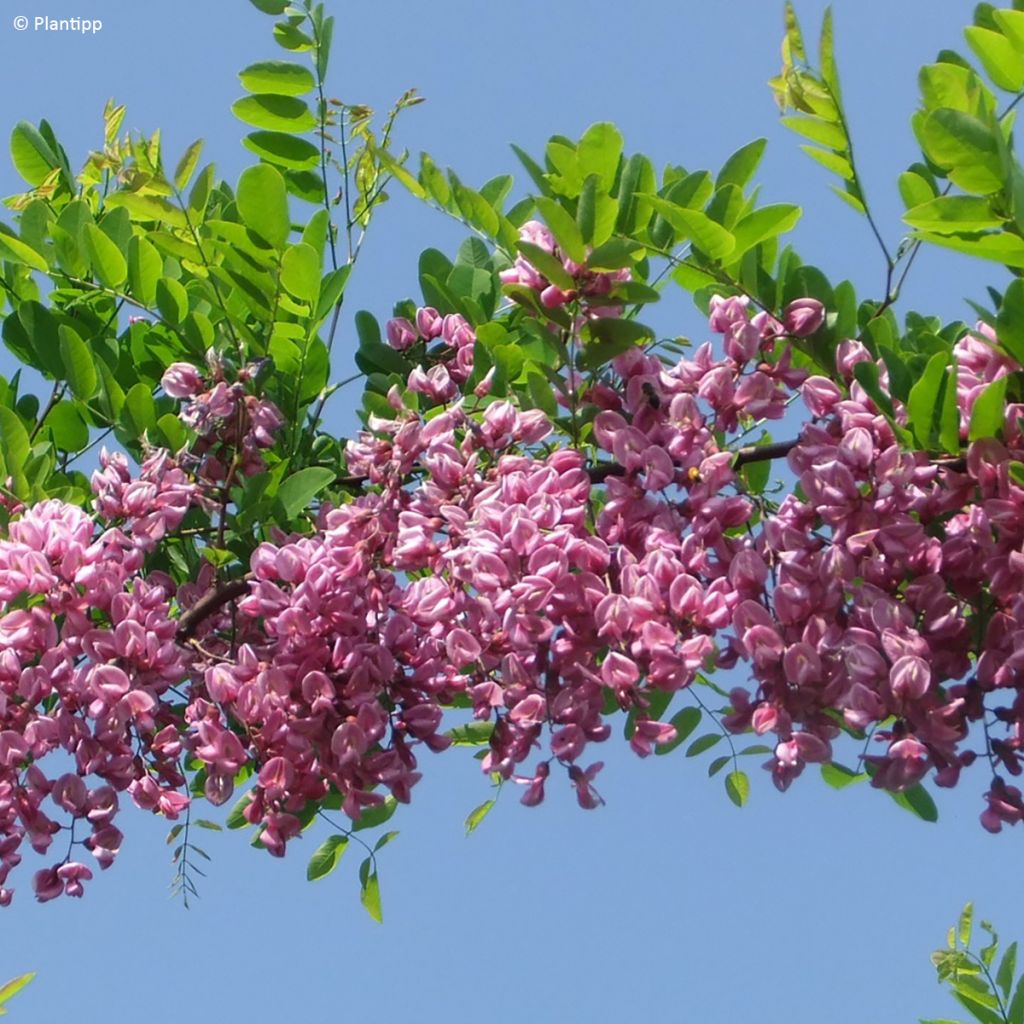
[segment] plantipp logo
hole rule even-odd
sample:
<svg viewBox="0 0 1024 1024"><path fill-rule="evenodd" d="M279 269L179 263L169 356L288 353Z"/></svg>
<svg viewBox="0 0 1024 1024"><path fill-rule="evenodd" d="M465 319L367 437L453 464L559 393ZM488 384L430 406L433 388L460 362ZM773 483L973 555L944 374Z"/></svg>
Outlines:
<svg viewBox="0 0 1024 1024"><path fill-rule="evenodd" d="M84 34L96 34L102 30L103 24L101 20L75 17L71 18L54 18L47 16L36 16L31 19L22 15L13 17L13 27L19 32L31 29L36 32L46 32Z"/></svg>

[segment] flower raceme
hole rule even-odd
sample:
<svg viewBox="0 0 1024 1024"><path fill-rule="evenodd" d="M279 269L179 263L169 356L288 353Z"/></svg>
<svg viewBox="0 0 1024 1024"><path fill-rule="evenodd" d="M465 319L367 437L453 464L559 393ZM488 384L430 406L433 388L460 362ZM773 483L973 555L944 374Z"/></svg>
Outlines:
<svg viewBox="0 0 1024 1024"><path fill-rule="evenodd" d="M790 340L812 336L824 319L821 303L801 298L775 316L751 312L744 299L714 297L708 321L721 342L703 344L672 367L641 347L630 349L586 385L566 376L593 428L587 444L569 444L546 414L489 394L493 374L470 390L477 336L466 319L425 307L386 326L392 348L422 357L405 384L387 396L394 419L373 418L347 448L348 471L365 483L356 497L336 507L323 503L311 533L272 536L256 546L235 603L208 601L218 586L211 563L180 587L150 561L192 508L209 510L238 477L258 472L284 418L249 386L260 368L244 367L232 383L221 365L172 364L162 381L197 440L179 454L153 452L134 475L122 456L102 454L92 514L52 499L20 512L0 543L0 901L25 844L56 860L34 876L38 899L81 894L91 870L75 858L81 845L106 869L123 841L115 821L124 798L173 820L189 807L188 770L203 766L205 798L221 805L241 778L253 778L243 812L270 853L280 856L301 832L308 810L333 800L353 822L388 795L406 803L420 777L422 752L447 749L452 714L468 714L488 736L482 770L521 785L523 804L541 803L553 769L561 769L582 808L601 804L593 746L610 738L612 713L630 713L630 747L643 758L678 738L663 709L710 670L743 664L753 682L733 689L723 726L775 738L767 769L783 790L810 764L828 763L842 731L871 735L866 761L876 786L900 792L928 775L947 787L983 752L994 772L981 823L993 832L1024 817L1021 793L1000 775L1020 775L1024 722L1024 491L1008 468L1024 451L1013 409L1003 439L972 442L962 463L939 464L899 446L893 427L852 375L855 364L872 356L856 341L839 346L835 379L812 376L794 365ZM799 395L811 417L787 458L801 488L776 506L746 486L733 449L752 421L779 419ZM995 351L981 328L956 344L964 434L981 387L1018 367ZM578 300L593 311L623 275L592 275L563 260L579 288L563 293L522 257L505 276L537 291L548 308ZM561 259L546 228L525 227L530 242Z"/></svg>

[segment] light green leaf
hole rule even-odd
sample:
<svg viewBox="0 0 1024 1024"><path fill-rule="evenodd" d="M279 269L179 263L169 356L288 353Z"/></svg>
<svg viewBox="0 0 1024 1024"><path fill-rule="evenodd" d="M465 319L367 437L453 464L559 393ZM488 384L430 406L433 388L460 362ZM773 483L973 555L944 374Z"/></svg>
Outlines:
<svg viewBox="0 0 1024 1024"><path fill-rule="evenodd" d="M9 981L0 987L0 1007L8 1001L19 992L36 977L36 972L30 972L19 976Z"/></svg>
<svg viewBox="0 0 1024 1024"><path fill-rule="evenodd" d="M489 799L474 809L467 817L465 821L465 828L467 837L473 833L494 806L495 800Z"/></svg>
<svg viewBox="0 0 1024 1024"><path fill-rule="evenodd" d="M968 902L964 907L959 917L957 930L959 942L965 947L969 945L972 932L973 910L973 904Z"/></svg>
<svg viewBox="0 0 1024 1024"><path fill-rule="evenodd" d="M188 227L184 212L164 197L145 195L129 192L117 192L108 196L104 203L107 208L126 208L133 221L140 222L162 222L171 226L182 228Z"/></svg>
<svg viewBox="0 0 1024 1024"><path fill-rule="evenodd" d="M987 198L961 195L950 195L933 198L908 210L903 218L906 223L920 230L942 234L949 233L978 231L1002 226L1005 218L993 212L991 204Z"/></svg>
<svg viewBox="0 0 1024 1024"><path fill-rule="evenodd" d="M307 881L314 881L325 877L334 871L346 849L349 841L347 836L335 834L327 837L313 854L307 866Z"/></svg>
<svg viewBox="0 0 1024 1024"><path fill-rule="evenodd" d="M376 870L366 871L362 879L361 900L362 904L372 918L379 923L383 921L379 881ZM368 860L363 863L369 864Z"/></svg>
<svg viewBox="0 0 1024 1024"><path fill-rule="evenodd" d="M20 121L15 126L11 134L10 149L12 161L17 171L25 181L34 186L39 186L51 172L59 166L56 154L35 126L26 121Z"/></svg>
<svg viewBox="0 0 1024 1024"><path fill-rule="evenodd" d="M985 235L975 238L965 238L918 231L914 231L911 236L935 245L955 250L982 259L994 261L1011 267L1024 268L1024 240L1019 235L1007 232L1001 232Z"/></svg>
<svg viewBox="0 0 1024 1024"><path fill-rule="evenodd" d="M731 254L735 247L735 241L732 234L705 214L699 211L683 208L657 196L642 197L655 208L681 237L691 240L694 245L712 259L721 260Z"/></svg>
<svg viewBox="0 0 1024 1024"><path fill-rule="evenodd" d="M102 284L111 289L117 289L127 279L128 269L125 257L112 239L98 227L88 221L84 226L83 237L86 250L96 276Z"/></svg>
<svg viewBox="0 0 1024 1024"><path fill-rule="evenodd" d="M284 179L279 171L265 163L245 169L239 180L236 197L239 213L247 226L278 250L285 248L291 229L291 222Z"/></svg>
<svg viewBox="0 0 1024 1024"><path fill-rule="evenodd" d="M582 235L572 215L555 200L545 197L538 197L535 204L554 236L562 252L576 263L583 263L586 258L586 249Z"/></svg>
<svg viewBox="0 0 1024 1024"><path fill-rule="evenodd" d="M607 193L612 188L623 149L623 137L613 123L603 122L590 126L584 134L577 148L578 167L581 175L584 179L592 174L596 175L602 189Z"/></svg>
<svg viewBox="0 0 1024 1024"><path fill-rule="evenodd" d="M204 143L202 139L198 139L189 146L178 163L174 173L174 180L175 186L179 191L184 189L188 184L194 173L202 151Z"/></svg>
<svg viewBox="0 0 1024 1024"><path fill-rule="evenodd" d="M766 139L760 138L744 146L729 157L717 177L715 183L716 189L728 184L734 184L742 188L746 186L756 171L762 159L767 143Z"/></svg>
<svg viewBox="0 0 1024 1024"><path fill-rule="evenodd" d="M286 249L282 257L281 272L281 280L285 288L294 296L313 305L318 299L320 288L320 260L315 250L310 245L301 242Z"/></svg>
<svg viewBox="0 0 1024 1024"><path fill-rule="evenodd" d="M1024 87L1024 60L1011 41L1003 34L978 26L969 26L964 31L968 44L975 53L992 82L999 88L1011 93L1016 93Z"/></svg>
<svg viewBox="0 0 1024 1024"><path fill-rule="evenodd" d="M494 729L494 723L476 720L451 728L445 735L451 739L453 746L480 746L488 743Z"/></svg>
<svg viewBox="0 0 1024 1024"><path fill-rule="evenodd" d="M295 133L302 133L310 131L317 125L316 118L304 100L293 96L265 95L251 95L240 99L232 105L231 111L239 120L256 128Z"/></svg>
<svg viewBox="0 0 1024 1024"><path fill-rule="evenodd" d="M277 501L281 504L288 520L294 518L308 507L313 498L327 487L336 477L335 472L325 467L308 467L288 476L282 483L277 494Z"/></svg>
<svg viewBox="0 0 1024 1024"><path fill-rule="evenodd" d="M730 800L738 807L743 807L749 798L750 786L749 778L743 771L735 770L725 777L725 787Z"/></svg>
<svg viewBox="0 0 1024 1024"><path fill-rule="evenodd" d="M48 269L48 265L45 259L33 248L19 238L0 232L0 259L27 266L34 270L45 273Z"/></svg>
<svg viewBox="0 0 1024 1024"><path fill-rule="evenodd" d="M828 763L821 766L821 777L826 784L835 789L840 789L867 778L867 774L856 772L838 763Z"/></svg>
<svg viewBox="0 0 1024 1024"><path fill-rule="evenodd" d="M189 306L187 293L184 287L177 281L171 278L160 277L157 281L155 291L155 300L162 319L173 327L180 326L187 316Z"/></svg>
<svg viewBox="0 0 1024 1024"><path fill-rule="evenodd" d="M263 94L275 94L281 96L300 96L312 90L315 86L316 82L311 70L307 67L293 62L270 60L251 64L238 74L244 88L252 93Z"/></svg>
<svg viewBox="0 0 1024 1024"><path fill-rule="evenodd" d="M1004 998L1009 998L1014 976L1016 970L1017 942L1013 942L1006 950L998 968L996 981L1003 994Z"/></svg>
<svg viewBox="0 0 1024 1024"><path fill-rule="evenodd" d="M280 132L266 131L258 131L249 134L243 140L243 145L262 159L280 166L296 170L315 168L319 161L319 149L305 138Z"/></svg>
<svg viewBox="0 0 1024 1024"><path fill-rule="evenodd" d="M800 207L788 204L774 204L757 209L741 219L733 229L735 247L731 255L734 260L761 242L792 230L803 214Z"/></svg>

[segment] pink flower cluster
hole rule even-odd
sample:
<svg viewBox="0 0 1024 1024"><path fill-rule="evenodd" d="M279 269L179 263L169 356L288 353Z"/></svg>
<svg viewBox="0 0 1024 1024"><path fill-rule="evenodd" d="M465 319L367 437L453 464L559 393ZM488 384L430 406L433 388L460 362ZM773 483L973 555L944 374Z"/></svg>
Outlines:
<svg viewBox="0 0 1024 1024"><path fill-rule="evenodd" d="M151 455L133 480L122 457L103 454L94 481L97 522L79 508L52 500L36 505L10 524L7 537L0 541L0 849L0 906L9 903L13 890L4 887L26 840L37 853L46 855L57 840L59 860L36 874L33 888L41 901L64 893L78 897L92 872L74 857L84 847L104 869L112 863L123 836L114 823L122 791L138 804L174 818L187 803L179 757L182 747L179 720L167 698L169 688L180 683L188 670L172 619L173 581L158 573L140 576L146 553L180 524L195 491L165 452Z"/></svg>
<svg viewBox="0 0 1024 1024"><path fill-rule="evenodd" d="M549 254L560 262L565 271L573 280L574 288L564 289L551 282L523 255L518 255L512 267L499 274L502 284L521 285L538 293L542 305L550 309L556 309L578 300L591 316L618 315L619 307L607 299L617 283L631 280L631 271L627 268L610 271L592 271L570 259L561 252L551 231L546 225L536 221L529 221L520 228L521 239Z"/></svg>
<svg viewBox="0 0 1024 1024"><path fill-rule="evenodd" d="M409 409L398 386L387 396L395 418L373 418L347 449L348 472L366 481L361 495L338 507L323 506L309 536L272 534L252 554L249 582L182 628L218 587L212 564L180 587L146 562L201 497L201 486L257 470L282 421L276 407L246 390L255 366L230 385L215 360L208 375L185 363L169 367L162 384L198 436L192 477L186 455L152 454L134 477L125 458L103 454L94 482L95 516L53 500L22 512L0 544L0 899L25 840L41 855L66 835L62 858L35 875L36 896L80 895L91 870L74 857L81 845L108 867L123 838L114 823L120 794L172 819L188 805L183 757L203 764L206 798L219 805L250 772L256 778L243 813L271 854L282 856L313 808L330 802L354 820L389 795L405 803L421 776L421 753L449 747L453 720L487 737L482 769L521 786L523 804L542 802L553 769L560 769L583 808L601 804L593 747L610 736L609 711L631 714L630 747L642 757L677 738L665 706L704 672L747 663L753 684L733 689L724 727L773 737L771 776L783 790L810 764L827 763L843 730L868 740L863 759L877 786L901 792L929 774L948 787L980 756L993 771L982 822L992 832L1024 818L1024 796L1003 777L1024 773L1024 498L1020 407L1009 406L1003 439L972 442L963 459L936 460L901 448L895 428L854 378L853 366L872 357L859 341L839 345L834 379L796 367L789 340L814 336L826 318L820 302L799 298L774 317L739 298L714 298L710 326L720 337L671 367L643 347L629 350L586 382L573 418L588 425L587 444L569 445L543 412L490 396L487 379L468 394L477 337L465 319L428 308L388 324L388 342L417 362L405 385L431 401ZM734 452L755 423L778 419L801 394L812 418L787 455L800 487L778 505L745 487ZM1018 369L982 327L955 346L962 435L983 387ZM539 291L550 309L580 298L591 315L623 275L594 275L564 261L579 288L562 293L522 259L506 276ZM530 241L561 259L546 228L526 226ZM894 401L897 428L907 412Z"/></svg>
<svg viewBox="0 0 1024 1024"><path fill-rule="evenodd" d="M236 475L250 476L267 468L260 451L274 446L276 434L285 421L281 412L271 401L247 392L246 385L260 371L257 365L242 367L234 383L227 382L222 361L211 354L209 376L205 376L192 364L180 362L171 364L164 373L161 384L165 393L173 398L185 400L180 419L199 436L189 447L189 455L198 461L197 476L206 481L220 485Z"/></svg>

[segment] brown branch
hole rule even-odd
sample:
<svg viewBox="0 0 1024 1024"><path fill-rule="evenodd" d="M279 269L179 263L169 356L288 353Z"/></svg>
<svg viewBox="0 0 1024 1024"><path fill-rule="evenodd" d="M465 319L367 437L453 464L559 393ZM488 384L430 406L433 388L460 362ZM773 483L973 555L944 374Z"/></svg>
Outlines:
<svg viewBox="0 0 1024 1024"><path fill-rule="evenodd" d="M251 573L242 577L219 584L212 588L179 619L176 637L179 643L185 643L193 637L201 623L225 605L245 594L253 577Z"/></svg>

